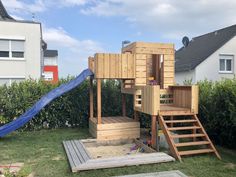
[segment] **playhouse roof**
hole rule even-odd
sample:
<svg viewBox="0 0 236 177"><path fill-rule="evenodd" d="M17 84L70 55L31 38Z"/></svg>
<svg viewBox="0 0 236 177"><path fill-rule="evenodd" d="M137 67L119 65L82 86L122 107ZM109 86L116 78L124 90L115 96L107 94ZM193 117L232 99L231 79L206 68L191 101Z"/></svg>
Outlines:
<svg viewBox="0 0 236 177"><path fill-rule="evenodd" d="M206 59L218 49L221 47L236 35L236 25L234 25L225 28L208 33L197 37L195 37L191 40L187 46L188 47L183 47L179 49L176 53L175 60L176 60L175 65L175 71L177 72L188 71L193 69Z"/></svg>

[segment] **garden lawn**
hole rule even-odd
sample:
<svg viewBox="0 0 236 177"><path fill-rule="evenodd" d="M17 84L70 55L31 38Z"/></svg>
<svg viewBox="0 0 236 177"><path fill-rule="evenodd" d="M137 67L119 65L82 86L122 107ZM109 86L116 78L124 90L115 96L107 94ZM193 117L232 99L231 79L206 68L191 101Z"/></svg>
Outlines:
<svg viewBox="0 0 236 177"><path fill-rule="evenodd" d="M129 167L118 168L88 171L76 173L71 173L65 152L62 145L62 141L65 140L80 139L89 138L89 134L87 129L58 129L56 130L45 130L33 132L13 133L12 134L0 139L0 164L5 164L9 163L22 162L25 164L19 175L22 176L26 176L31 173L40 177L59 177L74 176L87 177L91 176L98 177L102 177L118 175L122 175L162 171L173 170L179 170L189 176L200 177L236 177L236 152L234 151L218 147L219 152L222 157L221 161L217 159L212 155L207 155L183 158L183 163L177 162L179 161L152 165L145 165Z"/></svg>

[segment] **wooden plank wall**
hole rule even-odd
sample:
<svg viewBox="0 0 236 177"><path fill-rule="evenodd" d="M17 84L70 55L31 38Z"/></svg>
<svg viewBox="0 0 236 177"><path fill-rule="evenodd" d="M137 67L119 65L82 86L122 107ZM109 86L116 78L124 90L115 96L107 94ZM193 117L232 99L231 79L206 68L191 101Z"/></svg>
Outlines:
<svg viewBox="0 0 236 177"><path fill-rule="evenodd" d="M96 78L113 79L120 79L131 78L135 78L135 55L126 53L127 54L116 54L102 53L98 53L96 54L95 55L95 76Z"/></svg>
<svg viewBox="0 0 236 177"><path fill-rule="evenodd" d="M122 52L128 52L140 54L161 54L174 55L174 46L173 44L163 43L155 43L139 42L135 42L127 46L122 49Z"/></svg>
<svg viewBox="0 0 236 177"><path fill-rule="evenodd" d="M174 67L175 60L174 55L164 55L164 62L163 67L164 65L163 72L163 79L164 83L163 86L164 88L168 88L170 86L175 84L174 77L175 79L174 73L175 75L175 65Z"/></svg>
<svg viewBox="0 0 236 177"><path fill-rule="evenodd" d="M187 108L191 109L191 86L175 86L177 87L172 87L173 89L173 105L177 107L180 107Z"/></svg>
<svg viewBox="0 0 236 177"><path fill-rule="evenodd" d="M164 62L163 65L162 73L160 73L162 80L161 86L164 88L168 88L168 86L173 85L175 84L174 77L174 67L175 69L174 62L174 53L175 53L173 44L155 43L136 42L127 46L122 49L122 52L129 52L135 54L136 54L136 81L135 85L146 85L150 84L148 78L152 76L154 72L151 70L153 70L152 61L153 63L152 56L154 54L163 55ZM139 76L139 70L146 71L146 78L145 80L143 77L145 74L143 73L142 72L142 77L141 79ZM146 59L146 69L144 69L144 66L140 67L139 63L141 58L143 63L145 63L144 59L145 61Z"/></svg>
<svg viewBox="0 0 236 177"><path fill-rule="evenodd" d="M121 122L123 121L117 123L97 124L96 123L93 119L90 119L89 122L89 131L93 137L95 137L99 140L108 140L123 139L127 139L140 138L140 123L135 121L127 122Z"/></svg>
<svg viewBox="0 0 236 177"><path fill-rule="evenodd" d="M152 54L148 54L146 55L147 65L147 73L146 80L148 85L149 83L149 77L154 77L153 74L153 64L152 66L153 62L153 58Z"/></svg>
<svg viewBox="0 0 236 177"><path fill-rule="evenodd" d="M95 67L94 69L95 65L94 67L95 63L94 58L93 57L89 57L88 60L88 68L93 72L95 71Z"/></svg>
<svg viewBox="0 0 236 177"><path fill-rule="evenodd" d="M135 85L142 86L142 85L146 85L147 83L147 59L146 61L147 55L145 54L136 54L136 72L135 70L136 74Z"/></svg>
<svg viewBox="0 0 236 177"><path fill-rule="evenodd" d="M143 112L147 114L154 115L158 115L158 113L160 109L160 87L159 85L153 86L148 85L143 87L142 88L142 112Z"/></svg>

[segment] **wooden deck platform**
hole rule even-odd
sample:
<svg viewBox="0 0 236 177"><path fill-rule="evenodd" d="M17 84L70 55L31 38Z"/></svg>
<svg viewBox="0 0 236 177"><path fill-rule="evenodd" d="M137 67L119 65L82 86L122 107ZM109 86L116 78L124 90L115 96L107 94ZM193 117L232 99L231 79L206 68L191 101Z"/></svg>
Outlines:
<svg viewBox="0 0 236 177"><path fill-rule="evenodd" d="M164 153L159 152L155 153L147 153L136 155L129 155L117 157L92 159L89 153L84 146L81 140L73 140L71 141L63 141L63 143L70 165L72 172L76 172L86 170L102 169L107 168L121 167L145 164L153 164L158 163L175 161L176 160L172 157Z"/></svg>
<svg viewBox="0 0 236 177"><path fill-rule="evenodd" d="M178 107L170 105L160 105L160 115L165 116L180 115L192 115L195 114L190 111L192 110L188 108Z"/></svg>
<svg viewBox="0 0 236 177"><path fill-rule="evenodd" d="M93 137L98 139L99 140L105 140L124 139L122 138L128 139L139 138L140 136L140 123L136 121L133 119L126 117L102 117L102 121L101 124L97 124L97 119L95 118L90 118L89 121L89 131Z"/></svg>

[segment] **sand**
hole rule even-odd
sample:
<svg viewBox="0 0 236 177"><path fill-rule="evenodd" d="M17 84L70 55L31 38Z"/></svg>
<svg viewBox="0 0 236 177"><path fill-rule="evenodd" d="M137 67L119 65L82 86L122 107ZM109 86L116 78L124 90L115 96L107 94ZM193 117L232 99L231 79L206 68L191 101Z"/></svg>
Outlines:
<svg viewBox="0 0 236 177"><path fill-rule="evenodd" d="M143 152L140 152L136 149L131 151L131 147L133 147L136 145L134 144L126 144L122 145L112 145L93 147L86 147L87 150L94 159L97 158L104 158L111 157L120 156L129 155L140 154Z"/></svg>

